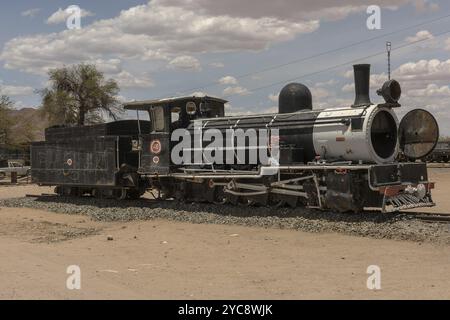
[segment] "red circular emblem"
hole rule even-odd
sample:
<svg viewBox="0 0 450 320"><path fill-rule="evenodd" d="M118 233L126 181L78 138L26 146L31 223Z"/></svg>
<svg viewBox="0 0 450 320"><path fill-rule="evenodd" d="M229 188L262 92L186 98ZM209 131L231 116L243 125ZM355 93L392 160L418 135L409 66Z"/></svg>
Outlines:
<svg viewBox="0 0 450 320"><path fill-rule="evenodd" d="M161 142L158 140L153 140L150 145L150 151L154 154L159 154L161 151Z"/></svg>

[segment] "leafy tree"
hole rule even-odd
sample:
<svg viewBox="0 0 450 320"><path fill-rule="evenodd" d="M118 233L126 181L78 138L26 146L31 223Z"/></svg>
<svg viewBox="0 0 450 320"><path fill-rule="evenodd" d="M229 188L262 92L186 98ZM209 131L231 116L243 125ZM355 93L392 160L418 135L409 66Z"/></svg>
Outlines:
<svg viewBox="0 0 450 320"><path fill-rule="evenodd" d="M0 95L0 144L7 144L10 142L11 134L11 129L13 125L13 120L11 117L10 112L14 104L12 100L6 95Z"/></svg>
<svg viewBox="0 0 450 320"><path fill-rule="evenodd" d="M105 80L103 73L97 70L96 65L84 64L77 65L51 70L49 73L50 87L39 91L42 97L42 101L41 112L47 116L51 125L70 124L82 125L103 122L106 115L116 120L121 112L119 108L120 104L117 98L119 91L118 83L111 79Z"/></svg>
<svg viewBox="0 0 450 320"><path fill-rule="evenodd" d="M26 145L36 140L38 129L36 126L36 122L33 118L31 119L21 119L17 121L18 125L14 126L14 141L13 141L15 145ZM18 116L15 117L18 118Z"/></svg>

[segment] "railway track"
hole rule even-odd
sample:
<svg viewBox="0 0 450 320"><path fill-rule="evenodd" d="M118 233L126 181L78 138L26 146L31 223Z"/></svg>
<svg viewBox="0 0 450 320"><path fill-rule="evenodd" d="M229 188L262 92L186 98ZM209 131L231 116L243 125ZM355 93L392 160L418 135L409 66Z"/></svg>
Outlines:
<svg viewBox="0 0 450 320"><path fill-rule="evenodd" d="M45 194L45 193L40 195L30 194L26 194L25 197L30 198L35 198L50 197L55 197L58 195L54 194Z"/></svg>
<svg viewBox="0 0 450 320"><path fill-rule="evenodd" d="M432 223L450 223L450 215L440 214L435 214L421 213L413 216L415 218L422 221Z"/></svg>
<svg viewBox="0 0 450 320"><path fill-rule="evenodd" d="M395 214L398 214L405 215L414 219L415 219L430 223L441 223L450 224L450 214L440 214L421 212L399 212ZM49 194L45 193L40 195L32 194L27 194L26 197L31 198L46 198L59 197L58 195L54 194ZM367 211L370 212L374 212L372 211Z"/></svg>

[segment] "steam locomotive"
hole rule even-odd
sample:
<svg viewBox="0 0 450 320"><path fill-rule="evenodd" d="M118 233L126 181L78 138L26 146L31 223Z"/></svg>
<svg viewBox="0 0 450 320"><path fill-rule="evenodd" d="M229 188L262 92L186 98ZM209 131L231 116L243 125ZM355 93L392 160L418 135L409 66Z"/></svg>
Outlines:
<svg viewBox="0 0 450 320"><path fill-rule="evenodd" d="M243 116L225 116L225 100L212 97L187 97L131 102L124 105L124 109L137 111L137 119L83 127L54 127L46 130L46 141L33 143L31 148L32 180L39 185L55 186L58 195L127 199L139 198L148 190L156 190L160 199L268 206L298 206L343 212L375 208L388 212L435 205L430 194L435 184L428 180L426 164L413 160L424 158L435 148L439 135L439 129L435 119L427 110L417 109L408 112L399 123L395 110L400 106L401 86L396 80L388 80L377 93L384 98L384 103L372 104L369 94L370 64L354 65L356 99L352 106L318 110L313 109L311 92L305 85L294 83L285 86L279 94L279 113ZM148 112L150 121L144 121L139 119L140 112ZM255 137L248 133L259 132Z"/></svg>

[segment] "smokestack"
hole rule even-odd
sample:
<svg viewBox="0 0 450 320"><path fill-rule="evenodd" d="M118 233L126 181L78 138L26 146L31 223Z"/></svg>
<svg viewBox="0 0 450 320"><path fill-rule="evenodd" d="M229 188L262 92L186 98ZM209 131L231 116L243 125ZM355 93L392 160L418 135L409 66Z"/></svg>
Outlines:
<svg viewBox="0 0 450 320"><path fill-rule="evenodd" d="M370 64L360 64L354 65L355 91L356 95L355 100L353 107L358 107L367 106L372 104L370 100L369 92L370 82Z"/></svg>

